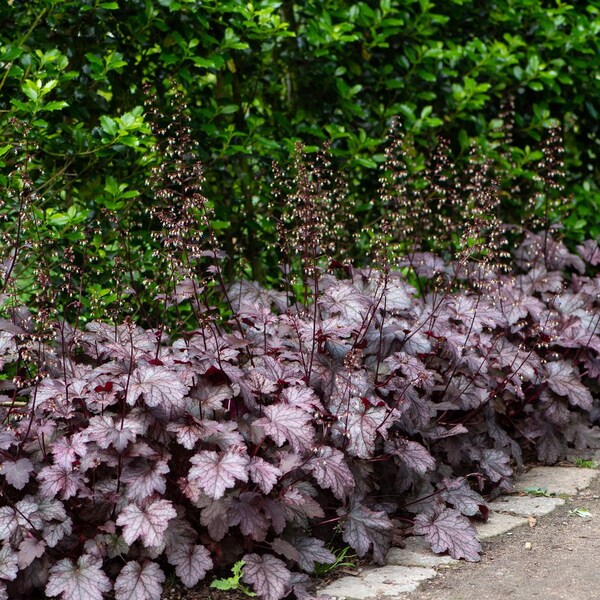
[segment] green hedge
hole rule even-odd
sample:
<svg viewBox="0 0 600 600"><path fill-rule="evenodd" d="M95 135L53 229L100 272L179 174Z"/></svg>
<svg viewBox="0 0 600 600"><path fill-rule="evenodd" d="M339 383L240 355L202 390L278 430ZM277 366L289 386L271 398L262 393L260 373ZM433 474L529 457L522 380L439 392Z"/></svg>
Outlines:
<svg viewBox="0 0 600 600"><path fill-rule="evenodd" d="M204 164L204 192L215 210L214 225L230 255L246 259L253 277L264 280L275 267L276 257L269 245L275 229L266 217L272 160L286 162L297 140L313 148L331 141L333 156L344 166L359 221L365 227L376 220L378 207L372 205L383 156L383 143L391 118L397 114L416 147L410 167L415 174L424 168L424 157L440 134L450 140L460 160L474 137L497 166L505 196L505 219L519 223L527 196L536 193L535 173L543 156L538 147L548 128L558 124L564 133L565 196L574 199L574 212L563 221L572 239L600 236L599 126L600 94L600 10L594 3L529 0L466 1L390 0L358 2L323 0L290 1L188 0L71 1L34 0L9 2L1 7L0 56L3 72L0 82L0 152L5 165L0 183L23 203L22 172L28 171L35 200L27 226L39 240L48 240L62 262L64 238L95 261L97 272L89 295L116 301L113 285L124 250L135 263L133 278L141 285L155 276L151 236L152 220L146 211L156 200L145 184L152 166L165 159L144 115L148 96L159 113L171 116L174 103L183 103L189 116L195 152ZM20 203L10 201L2 210L8 215L7 242L18 245L14 214ZM514 104L514 125L509 133L508 108Z"/></svg>

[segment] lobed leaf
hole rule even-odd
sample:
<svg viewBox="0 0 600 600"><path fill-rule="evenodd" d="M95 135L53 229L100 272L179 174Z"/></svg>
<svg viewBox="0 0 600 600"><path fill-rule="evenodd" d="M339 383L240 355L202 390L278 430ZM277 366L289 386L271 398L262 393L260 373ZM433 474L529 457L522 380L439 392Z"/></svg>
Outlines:
<svg viewBox="0 0 600 600"><path fill-rule="evenodd" d="M372 546L373 558L378 564L383 564L387 553L391 545L393 526L387 514L382 511L374 511L356 501L349 512L339 508L338 513L347 518L344 528L343 538L362 558Z"/></svg>
<svg viewBox="0 0 600 600"><path fill-rule="evenodd" d="M116 524L123 527L123 538L129 546L140 537L146 547L160 546L163 542L164 534L169 524L170 520L175 518L177 514L170 501L166 500L156 500L149 502L143 509L133 504L128 505L122 510L117 519Z"/></svg>
<svg viewBox="0 0 600 600"><path fill-rule="evenodd" d="M62 600L102 600L103 594L109 592L112 588L112 584L101 568L101 559L88 555L82 555L75 564L68 558L60 560L50 568L48 581L45 588L46 596L56 596L60 595Z"/></svg>
<svg viewBox="0 0 600 600"><path fill-rule="evenodd" d="M143 565L136 561L129 561L121 570L115 581L115 600L160 600L162 593L162 584L165 579L165 575L157 564L146 560Z"/></svg>
<svg viewBox="0 0 600 600"><path fill-rule="evenodd" d="M431 545L433 551L437 553L447 552L455 559L463 558L469 561L476 562L480 560L481 545L477 539L475 528L469 523L468 519L455 510L447 508L442 505L437 504L429 511L419 514L415 519L413 531L415 535L423 535Z"/></svg>
<svg viewBox="0 0 600 600"><path fill-rule="evenodd" d="M262 600L280 600L287 594L287 587L291 580L291 573L287 568L284 562L274 556L266 554L262 556L255 554L246 554L243 558L244 563L243 572L243 578L244 582L252 586L254 590Z"/></svg>
<svg viewBox="0 0 600 600"><path fill-rule="evenodd" d="M233 486L236 479L244 482L248 480L249 459L245 450L238 446L234 446L219 454L213 451L202 451L191 458L190 462L194 465L189 472L189 479L199 486L205 494L216 500L222 497L227 489Z"/></svg>

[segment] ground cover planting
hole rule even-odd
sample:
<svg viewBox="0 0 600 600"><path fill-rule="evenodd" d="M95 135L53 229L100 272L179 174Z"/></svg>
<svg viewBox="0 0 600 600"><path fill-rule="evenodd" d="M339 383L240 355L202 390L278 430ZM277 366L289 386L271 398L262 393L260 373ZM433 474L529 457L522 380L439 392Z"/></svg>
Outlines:
<svg viewBox="0 0 600 600"><path fill-rule="evenodd" d="M409 535L424 536L434 551L477 562L481 549L470 519L487 517L486 499L509 488L511 474L528 458L552 464L571 447L582 449L598 444L598 298L600 250L596 241L586 241L570 252L553 228L535 231L504 228L494 214L499 199L488 163L473 150L468 173L458 175L443 143L430 161L427 190L413 190L402 158L410 151L396 123L392 129L381 177L380 203L388 210L371 239L371 263L358 267L338 259L344 226L336 209L344 206L344 185L332 172L326 149L313 160L299 152L290 174L277 169L273 213L281 235L282 279L277 290L243 279L226 284L222 270L223 253L216 247L198 164L190 159L185 134L171 144L171 160L155 173L157 235L171 266L169 286L155 301L195 328L142 328L132 320L76 323L19 304L9 280L20 270L5 267L5 316L2 328L3 392L1 408L2 498L0 521L2 594L5 599L36 596L158 599L167 575L190 587L242 563L242 584L264 599L311 598L311 574L318 564L334 563L335 543L381 563L392 544ZM559 188L556 143L544 146L549 172L541 174L550 188ZM443 222L445 235L428 237Z"/></svg>
<svg viewBox="0 0 600 600"><path fill-rule="evenodd" d="M600 437L600 250L598 246L598 8L562 2L551 8L537 0L477 6L467 1L383 0L379 2L135 0L131 2L31 0L1 7L0 82L0 599L158 600L172 582L187 588L210 583L267 600L315 598L314 575L335 570L348 557L382 563L390 546L421 535L435 552L477 562L482 552L472 523L487 518L489 501L510 488L512 475L528 462L555 463L573 449L597 448Z"/></svg>

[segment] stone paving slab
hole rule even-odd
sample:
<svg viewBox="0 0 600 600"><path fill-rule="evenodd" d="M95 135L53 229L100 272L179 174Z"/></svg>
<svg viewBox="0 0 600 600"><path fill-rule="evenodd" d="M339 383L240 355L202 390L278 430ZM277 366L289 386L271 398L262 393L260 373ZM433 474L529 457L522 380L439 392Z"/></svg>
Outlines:
<svg viewBox="0 0 600 600"><path fill-rule="evenodd" d="M395 548L391 549L386 558L386 566L380 567L368 568L355 577L344 577L319 590L320 594L328 595L334 600L398 600L417 588L420 582L433 578L437 573L435 568L446 567L459 562L448 556L438 556L432 552L421 537L408 538L405 549ZM539 517L547 514L566 502L563 498L526 496L502 496L490 504L490 515L487 523L476 525L478 539L482 541L504 534L517 527L528 523L528 516ZM514 486L517 491L523 492L530 488L543 488L550 494L571 496L588 487L599 472L595 469L584 469L572 467L537 467L526 473L517 477Z"/></svg>
<svg viewBox="0 0 600 600"><path fill-rule="evenodd" d="M538 517L545 515L551 512L559 506L563 505L566 501L562 498L548 497L514 496L503 496L490 503L490 509L497 512L507 513L523 517L527 517L531 516Z"/></svg>
<svg viewBox="0 0 600 600"><path fill-rule="evenodd" d="M528 472L517 477L514 486L517 491L525 491L529 488L545 488L549 493L560 494L573 495L589 486L592 480L597 476L598 472L596 469L585 469L574 467L536 467Z"/></svg>
<svg viewBox="0 0 600 600"><path fill-rule="evenodd" d="M435 577L437 573L434 569L430 568L395 566L386 566L366 569L359 577L344 577L319 590L320 594L329 595L336 600L392 600L403 594L415 590L421 581Z"/></svg>
<svg viewBox="0 0 600 600"><path fill-rule="evenodd" d="M389 552L386 558L386 564L391 565L414 567L430 567L432 568L454 564L457 564L459 561L449 556L445 555L440 556L435 554L430 550L427 552L422 552L406 549L396 548L392 548Z"/></svg>
<svg viewBox="0 0 600 600"><path fill-rule="evenodd" d="M480 541L489 539L505 533L521 525L527 524L528 520L526 518L500 513L490 512L489 518L486 523L476 524L477 536Z"/></svg>

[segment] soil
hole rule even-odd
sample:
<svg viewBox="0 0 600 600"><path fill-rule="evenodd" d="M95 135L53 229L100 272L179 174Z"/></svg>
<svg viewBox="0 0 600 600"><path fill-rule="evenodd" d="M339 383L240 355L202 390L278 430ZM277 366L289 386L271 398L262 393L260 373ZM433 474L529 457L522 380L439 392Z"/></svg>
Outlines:
<svg viewBox="0 0 600 600"><path fill-rule="evenodd" d="M537 600L590 600L600 597L600 571L598 567L600 556L600 477L588 489L571 498L567 499L565 505L546 516L540 517L534 527L522 526L498 538L484 543L484 555L480 563L461 563L456 567L440 570L439 576L423 584L413 593L403 596L402 600ZM592 515L588 518L583 518L573 513L577 509L586 509Z"/></svg>

